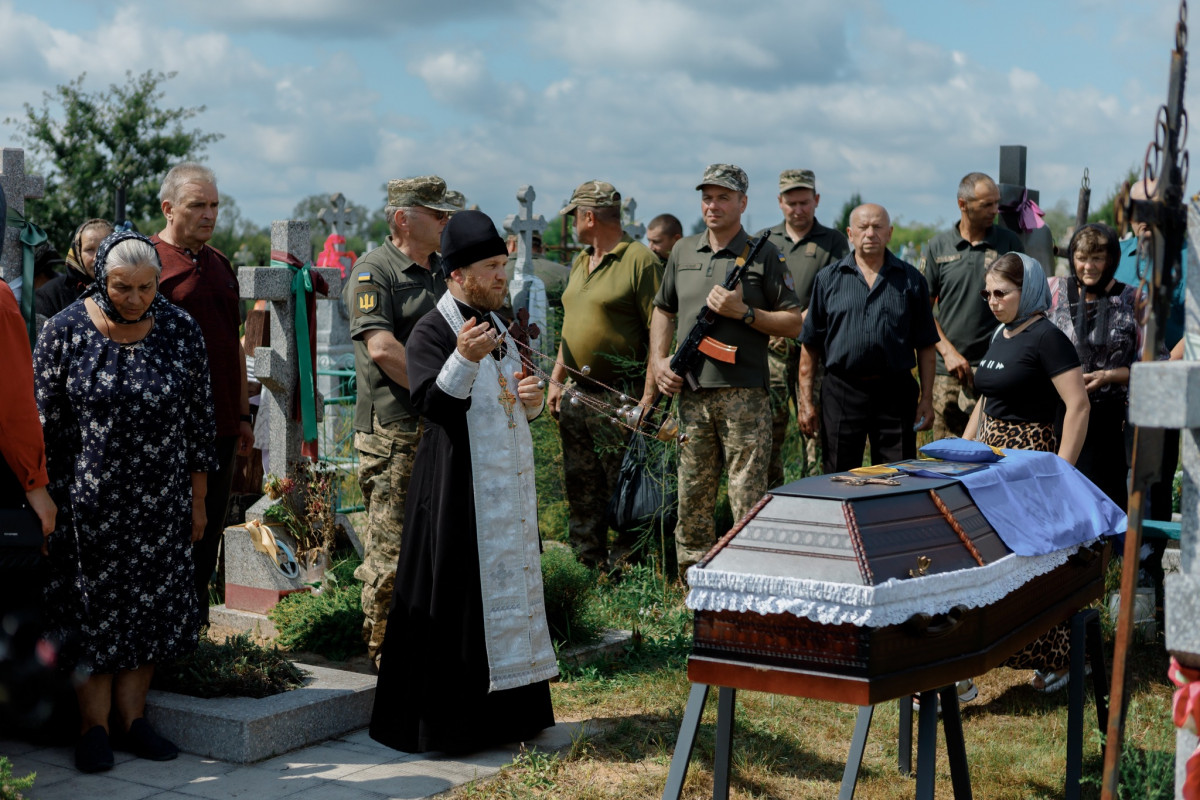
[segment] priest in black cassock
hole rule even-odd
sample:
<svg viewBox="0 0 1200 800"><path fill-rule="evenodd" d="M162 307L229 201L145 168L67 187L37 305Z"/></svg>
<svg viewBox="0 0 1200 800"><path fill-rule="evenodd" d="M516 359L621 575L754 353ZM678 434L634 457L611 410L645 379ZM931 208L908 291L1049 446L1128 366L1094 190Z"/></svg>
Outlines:
<svg viewBox="0 0 1200 800"><path fill-rule="evenodd" d="M548 680L558 673L547 625L542 585L532 442L528 423L542 412L544 397L537 377L523 375L517 347L504 340L505 325L494 312L505 299L507 250L489 217L479 211L462 211L450 218L441 237L442 266L448 289L436 308L417 322L406 344L409 388L425 429L414 460L391 612L383 646L370 734L378 742L406 752L465 752L531 738L554 723Z"/></svg>

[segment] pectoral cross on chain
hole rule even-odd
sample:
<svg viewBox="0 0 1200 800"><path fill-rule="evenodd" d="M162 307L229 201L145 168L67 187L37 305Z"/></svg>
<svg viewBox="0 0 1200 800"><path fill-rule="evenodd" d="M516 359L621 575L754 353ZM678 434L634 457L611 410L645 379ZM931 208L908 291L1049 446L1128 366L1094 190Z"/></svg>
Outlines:
<svg viewBox="0 0 1200 800"><path fill-rule="evenodd" d="M498 382L501 388L498 397L498 401L504 408L508 416L508 428L515 428L515 420L513 416L513 408L518 398L508 388L508 383L503 373L501 371L498 375Z"/></svg>

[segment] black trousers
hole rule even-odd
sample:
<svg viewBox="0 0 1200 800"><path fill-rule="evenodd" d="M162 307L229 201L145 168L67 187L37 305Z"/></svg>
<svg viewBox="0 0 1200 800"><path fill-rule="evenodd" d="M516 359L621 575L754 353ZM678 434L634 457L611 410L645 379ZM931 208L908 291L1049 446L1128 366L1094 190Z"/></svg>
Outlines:
<svg viewBox="0 0 1200 800"><path fill-rule="evenodd" d="M206 501L205 501L207 520L203 538L193 544L193 558L195 570L195 581L202 625L207 625L209 621L209 583L216 568L219 547L224 531L232 482L238 436L217 436L216 441L216 451L219 466L217 470L208 473Z"/></svg>
<svg viewBox="0 0 1200 800"><path fill-rule="evenodd" d="M870 442L872 463L876 464L916 457L916 434L913 428L919 397L919 386L909 372L903 372L877 378L859 379L830 372L826 373L821 393L820 430L824 473L842 472L862 465L864 448Z"/></svg>

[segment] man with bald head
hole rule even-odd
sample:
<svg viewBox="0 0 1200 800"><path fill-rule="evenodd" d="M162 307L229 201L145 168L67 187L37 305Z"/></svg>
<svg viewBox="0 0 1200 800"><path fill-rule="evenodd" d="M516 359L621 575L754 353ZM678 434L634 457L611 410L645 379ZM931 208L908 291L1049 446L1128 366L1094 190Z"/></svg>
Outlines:
<svg viewBox="0 0 1200 800"><path fill-rule="evenodd" d="M893 232L888 211L878 204L863 204L852 211L847 234L854 251L817 273L801 337L802 349L798 393L800 430L808 436L820 434L824 473L840 472L863 465L864 444L871 442L871 463L877 464L916 456L916 431L930 428L933 421L932 393L936 344L939 340L930 305L928 284L915 267L900 260L886 248ZM818 411L812 395L814 367L822 361L826 369ZM920 384L914 381L910 373L914 365L919 368Z"/></svg>

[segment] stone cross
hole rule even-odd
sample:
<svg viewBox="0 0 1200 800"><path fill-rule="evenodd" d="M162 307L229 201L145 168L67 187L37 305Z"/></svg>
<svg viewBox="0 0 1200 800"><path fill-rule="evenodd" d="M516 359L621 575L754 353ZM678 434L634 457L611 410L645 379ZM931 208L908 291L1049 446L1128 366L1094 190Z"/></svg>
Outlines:
<svg viewBox="0 0 1200 800"><path fill-rule="evenodd" d="M637 203L635 199L631 197L623 204L624 217L629 221L623 227L622 231L635 240L640 240L646 232L646 226L636 219L636 213Z"/></svg>
<svg viewBox="0 0 1200 800"><path fill-rule="evenodd" d="M285 267L241 267L238 272L240 296L245 299L264 299L270 302L270 347L258 347L254 354L254 375L264 388L263 407L268 410L268 472L280 477L288 476L291 466L301 459L301 423L292 419L292 409L298 373L298 356L293 325L297 311L292 290L292 270ZM271 249L285 251L303 262L308 262L311 254L310 227L307 221L288 220L272 222ZM332 268L312 268L329 283L329 297L339 302L342 280L339 270ZM318 294L318 306L323 302Z"/></svg>
<svg viewBox="0 0 1200 800"><path fill-rule="evenodd" d="M245 266L250 265L254 257L252 253L244 242L233 255L233 263L237 266Z"/></svg>
<svg viewBox="0 0 1200 800"><path fill-rule="evenodd" d="M540 331L549 332L549 309L544 282L536 275L533 251L533 234L542 232L548 225L543 216L533 216L533 204L536 194L532 186L519 187L516 197L520 205L520 213L506 217L504 226L517 236L518 246L514 267L514 277L509 288L514 314L523 308L528 310L530 323L537 325ZM531 345L545 355L547 351L549 338L544 332Z"/></svg>
<svg viewBox="0 0 1200 800"><path fill-rule="evenodd" d="M357 223L359 214L356 209L346 210L346 198L340 191L330 196L331 208L321 208L318 213L318 219L328 225L333 233L346 237L350 227Z"/></svg>
<svg viewBox="0 0 1200 800"><path fill-rule="evenodd" d="M1036 203L1040 196L1038 190L1027 188L1026 181L1027 147L1023 145L1000 146L1000 154L998 183L1001 207L1019 204L1024 191L1028 198ZM1048 226L1025 232L1020 231L1018 213L1001 211L999 224L1015 233L1021 238L1026 253L1038 261L1048 276L1056 274L1053 235Z"/></svg>
<svg viewBox="0 0 1200 800"><path fill-rule="evenodd" d="M543 216L533 217L533 204L536 194L532 186L521 186L516 196L520 206L520 213L506 217L504 226L518 236L518 246L515 270L514 282L520 281L528 277L534 277L532 248L534 232L540 234L548 225Z"/></svg>
<svg viewBox="0 0 1200 800"><path fill-rule="evenodd" d="M44 179L39 176L26 175L24 167L24 151L19 148L3 148L0 152L0 189L6 196L9 209L25 215L25 200L42 198L44 190ZM10 283L21 276L23 256L18 229L8 227L4 221L3 235L4 239L3 253L0 257L0 279Z"/></svg>
<svg viewBox="0 0 1200 800"><path fill-rule="evenodd" d="M1131 368L1129 422L1148 428L1166 428L1169 436L1177 430L1182 432L1181 460L1184 474L1181 508L1180 572L1167 575L1165 582L1165 642L1167 650L1185 666L1200 667L1200 509L1200 411L1200 324L1200 258L1200 207L1194 199L1189 205L1185 308L1185 360L1137 362ZM1197 746L1197 735L1182 728L1177 730L1176 787L1182 786L1184 762Z"/></svg>

